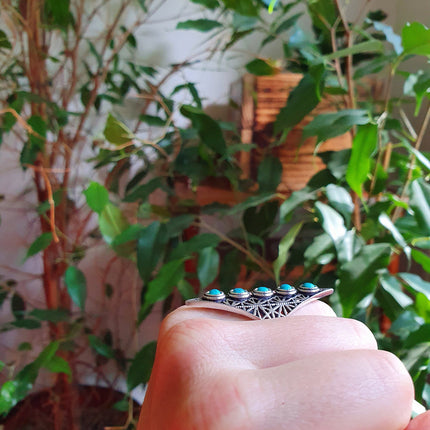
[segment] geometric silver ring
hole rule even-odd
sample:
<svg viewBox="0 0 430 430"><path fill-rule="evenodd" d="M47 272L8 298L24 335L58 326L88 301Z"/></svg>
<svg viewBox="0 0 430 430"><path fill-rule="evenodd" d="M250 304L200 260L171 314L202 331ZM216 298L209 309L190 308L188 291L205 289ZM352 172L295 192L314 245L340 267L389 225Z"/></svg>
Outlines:
<svg viewBox="0 0 430 430"><path fill-rule="evenodd" d="M311 282L306 282L296 288L288 284L283 284L274 290L267 287L259 287L255 288L250 292L240 288L235 288L231 290L227 294L217 289L213 289L204 293L202 297L188 300L184 303L189 306L220 310L237 313L252 319L270 319L284 317L291 314L298 309L309 303L332 294L333 288L320 288Z"/></svg>

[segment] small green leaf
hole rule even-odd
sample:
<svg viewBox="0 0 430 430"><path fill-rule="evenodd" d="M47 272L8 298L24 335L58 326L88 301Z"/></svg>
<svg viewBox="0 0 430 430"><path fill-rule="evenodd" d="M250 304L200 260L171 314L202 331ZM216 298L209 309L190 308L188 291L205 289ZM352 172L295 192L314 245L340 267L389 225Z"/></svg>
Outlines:
<svg viewBox="0 0 430 430"><path fill-rule="evenodd" d="M317 144L328 139L341 135L349 131L354 125L363 125L368 124L370 120L367 111L359 109L346 109L338 112L322 114L315 117L309 124L304 127L302 140L312 136L317 136Z"/></svg>
<svg viewBox="0 0 430 430"><path fill-rule="evenodd" d="M177 288L181 295L184 300L188 300L195 297L196 296L196 292L195 292L193 287L186 279L182 279L177 283ZM206 248L209 249L211 248Z"/></svg>
<svg viewBox="0 0 430 430"><path fill-rule="evenodd" d="M53 237L52 232L46 232L41 234L38 238L36 238L30 246L26 254L25 259L26 260L32 256L46 249L51 244Z"/></svg>
<svg viewBox="0 0 430 430"><path fill-rule="evenodd" d="M208 32L216 28L222 27L222 24L216 21L208 19L200 19L196 20L189 20L177 23L176 29L181 30L195 30L201 32Z"/></svg>
<svg viewBox="0 0 430 430"><path fill-rule="evenodd" d="M134 135L130 129L124 124L118 120L113 116L109 113L106 123L104 131L104 136L107 141L115 145L121 145L129 142L134 139Z"/></svg>
<svg viewBox="0 0 430 430"><path fill-rule="evenodd" d="M362 197L362 185L367 179L371 165L371 158L377 146L378 138L378 130L377 125L371 124L367 124L358 127L357 133L353 141L352 151L346 174L346 179L350 187L356 192L359 197Z"/></svg>
<svg viewBox="0 0 430 430"><path fill-rule="evenodd" d="M348 48L341 49L334 52L325 56L326 60L331 60L344 57L361 53L366 53L377 52L382 53L384 49L383 43L378 40L371 40L359 43L358 43Z"/></svg>
<svg viewBox="0 0 430 430"><path fill-rule="evenodd" d="M164 127L166 124L167 120L159 117L145 114L146 115L143 114L139 116L139 120L151 126L162 127Z"/></svg>
<svg viewBox="0 0 430 430"><path fill-rule="evenodd" d="M221 0L228 9L231 9L241 15L247 17L251 17L258 16L258 9L256 5L255 5L253 1L245 0Z"/></svg>
<svg viewBox="0 0 430 430"><path fill-rule="evenodd" d="M320 100L320 94L324 85L323 77L324 67L323 65L319 65L316 71L319 73L306 74L295 88L290 93L285 106L280 111L275 121L274 128L274 133L277 134L285 130L288 131L297 124L319 104Z"/></svg>
<svg viewBox="0 0 430 430"><path fill-rule="evenodd" d="M340 267L339 274L339 283L337 287L343 310L343 315L348 318L357 304L367 295L373 292L377 282L379 270L388 266L390 253L390 246L381 242L380 244L373 244L364 246L359 253L353 260L345 263Z"/></svg>
<svg viewBox="0 0 430 430"><path fill-rule="evenodd" d="M403 27L402 32L402 43L404 50L404 54L412 54L419 55L430 56L430 30L426 26L422 24L417 22L408 23Z"/></svg>
<svg viewBox="0 0 430 430"><path fill-rule="evenodd" d="M201 5L209 9L216 9L219 5L218 1L216 0L191 0L191 2Z"/></svg>
<svg viewBox="0 0 430 430"><path fill-rule="evenodd" d="M200 109L190 105L183 105L180 110L183 115L191 120L193 126L198 132L202 143L220 155L225 155L227 148L221 129L218 123Z"/></svg>
<svg viewBox="0 0 430 430"><path fill-rule="evenodd" d="M332 256L332 260L334 257L334 248L332 238L326 233L321 234L321 235L314 237L313 241L306 249L304 254L305 262L305 268L307 269L316 263L318 264L322 264L326 263L327 258L324 256Z"/></svg>
<svg viewBox="0 0 430 430"><path fill-rule="evenodd" d="M164 253L164 249L168 239L166 232L166 227L158 221L155 221L140 231L138 236L137 245L137 267L141 278L146 285L149 282L151 275L160 259Z"/></svg>
<svg viewBox="0 0 430 430"><path fill-rule="evenodd" d="M184 268L183 259L171 261L163 265L158 274L148 285L148 288L144 298L144 302L139 313L139 322L141 322L142 315L145 315L148 308L157 302L166 299L173 290L173 289L184 276L185 272Z"/></svg>
<svg viewBox="0 0 430 430"><path fill-rule="evenodd" d="M344 188L340 186L333 184L329 184L326 188L326 192L330 205L343 215L344 219L348 224L350 223L351 215L354 209L354 205L351 196L348 191Z"/></svg>
<svg viewBox="0 0 430 430"><path fill-rule="evenodd" d="M52 322L54 323L62 321L65 321L69 319L69 312L64 309L33 309L28 315L40 320Z"/></svg>
<svg viewBox="0 0 430 430"><path fill-rule="evenodd" d="M31 132L27 132L28 136L28 141L25 143L20 156L20 163L24 171L27 167L27 165L32 165L35 161L39 152L43 151L44 147L47 130L47 125L43 118L39 116L35 115L29 118L27 122L30 127L32 131Z"/></svg>
<svg viewBox="0 0 430 430"><path fill-rule="evenodd" d="M17 293L14 293L11 300L11 308L13 316L18 320L23 319L25 314L26 306L24 301L21 295Z"/></svg>
<svg viewBox="0 0 430 430"><path fill-rule="evenodd" d="M304 14L301 12L296 14L295 14L285 20L276 28L275 32L276 36L288 30L294 26L297 22L298 18L299 18Z"/></svg>
<svg viewBox="0 0 430 430"><path fill-rule="evenodd" d="M63 373L67 375L71 376L72 372L69 363L63 358L59 356L55 355L46 363L45 363L43 367L53 373Z"/></svg>
<svg viewBox="0 0 430 430"><path fill-rule="evenodd" d="M102 185L96 182L91 182L87 189L84 192L88 206L96 213L101 214L103 210L109 201L109 194L106 188Z"/></svg>
<svg viewBox="0 0 430 430"><path fill-rule="evenodd" d="M1 48L5 49L9 49L8 50L12 48L12 46L10 42L7 37L6 33L4 31L0 30L0 50Z"/></svg>
<svg viewBox="0 0 430 430"><path fill-rule="evenodd" d="M123 399L117 402L112 406L113 408L114 409L119 411L126 412L129 410L129 404L130 400L126 398Z"/></svg>
<svg viewBox="0 0 430 430"><path fill-rule="evenodd" d="M32 345L28 342L21 342L18 347L18 351L23 351L32 350Z"/></svg>
<svg viewBox="0 0 430 430"><path fill-rule="evenodd" d="M262 193L262 194L249 197L244 201L233 206L228 212L229 215L233 215L239 213L248 209L249 208L256 207L261 205L272 200L276 197L276 194L270 193Z"/></svg>
<svg viewBox="0 0 430 430"><path fill-rule="evenodd" d="M218 273L220 260L219 255L217 251L214 247L206 247L199 252L199 255L197 267L197 275L202 289L208 286L212 282L214 281Z"/></svg>
<svg viewBox="0 0 430 430"><path fill-rule="evenodd" d="M270 60L268 60L257 58L248 63L247 63L245 67L248 72L257 76L269 76L273 75L277 73L277 68L275 67L274 66Z"/></svg>
<svg viewBox="0 0 430 430"><path fill-rule="evenodd" d="M202 233L194 236L190 239L179 244L171 253L169 257L170 260L177 260L183 258L187 258L191 257L194 253L198 253L205 248L211 247L213 248L217 246L220 241L220 239L217 235L209 233Z"/></svg>
<svg viewBox="0 0 430 430"><path fill-rule="evenodd" d="M409 296L403 292L402 288L402 284L393 276L388 274L384 274L384 275L380 277L380 283L382 290L390 296L397 306L397 309L394 309L395 311L400 312L405 308L413 304L413 300ZM394 308L394 304L391 304L391 308ZM395 312L391 317L395 316L396 314ZM386 310L386 306L384 306L385 311Z"/></svg>
<svg viewBox="0 0 430 430"><path fill-rule="evenodd" d="M94 335L90 334L88 338L90 345L96 353L107 358L113 358L114 356L114 352L111 347L104 342L98 337Z"/></svg>
<svg viewBox="0 0 430 430"><path fill-rule="evenodd" d="M124 232L129 226L129 224L126 218L120 209L116 206L110 203L107 203L99 217L99 227L104 239L108 245L111 245L117 236Z"/></svg>
<svg viewBox="0 0 430 430"><path fill-rule="evenodd" d="M86 280L85 276L82 271L77 268L73 266L69 266L65 273L65 283L69 294L73 302L82 310L84 311L87 292Z"/></svg>
<svg viewBox="0 0 430 430"><path fill-rule="evenodd" d="M315 204L315 206L323 228L326 233L329 234L332 239L336 247L345 235L347 231L344 222L343 217L339 213L329 206L318 201Z"/></svg>
<svg viewBox="0 0 430 430"><path fill-rule="evenodd" d="M300 222L292 227L288 232L281 240L278 246L278 255L277 259L273 263L273 268L275 276L276 283L279 284L280 282L280 276L281 270L288 260L289 251L293 244L303 225L303 222Z"/></svg>
<svg viewBox="0 0 430 430"><path fill-rule="evenodd" d="M147 344L135 355L128 371L127 376L127 388L129 392L136 387L141 384L146 384L149 380L151 373L155 357L157 343L155 341Z"/></svg>
<svg viewBox="0 0 430 430"><path fill-rule="evenodd" d="M146 183L135 187L125 196L124 201L127 202L134 202L138 200L141 202L146 201L153 192L160 188L164 190L168 190L163 179L159 177L155 177L150 180Z"/></svg>
<svg viewBox="0 0 430 430"><path fill-rule="evenodd" d="M413 290L417 292L422 293L430 300L430 282L425 281L418 275L410 273L399 273L400 278Z"/></svg>
<svg viewBox="0 0 430 430"><path fill-rule="evenodd" d="M410 188L410 207L413 209L415 218L419 226L423 232L422 236L430 235L430 186L422 179L417 179L412 182Z"/></svg>
<svg viewBox="0 0 430 430"><path fill-rule="evenodd" d="M423 343L429 343L430 341L430 324L423 324L419 329L414 332L410 334L406 340L405 345L406 348L410 348L418 344Z"/></svg>
<svg viewBox="0 0 430 430"><path fill-rule="evenodd" d="M422 268L428 273L430 273L430 257L422 252L415 249L413 249L412 252L412 257L414 261L421 265Z"/></svg>
<svg viewBox="0 0 430 430"><path fill-rule="evenodd" d="M54 207L56 207L62 202L63 196L63 190L61 189L57 189L59 190L54 191L52 196L54 203ZM49 210L50 208L50 204L48 200L47 200L43 202L37 207L37 213L39 214L43 214Z"/></svg>
<svg viewBox="0 0 430 430"><path fill-rule="evenodd" d="M384 212L379 215L378 219L379 223L385 227L392 235L394 239L403 249L403 250L408 257L409 260L411 256L411 250L410 248L407 244L404 238L397 228L392 222L388 215Z"/></svg>
<svg viewBox="0 0 430 430"><path fill-rule="evenodd" d="M306 187L301 190L293 192L280 206L280 218L285 221L293 211L303 203L310 200L314 200L316 197L316 192L310 190L310 189Z"/></svg>
<svg viewBox="0 0 430 430"><path fill-rule="evenodd" d="M59 341L53 341L45 347L39 355L35 361L38 367L45 367L52 359L55 355L58 350L60 345Z"/></svg>
<svg viewBox="0 0 430 430"><path fill-rule="evenodd" d="M278 157L270 156L266 156L261 162L258 167L258 174L257 179L259 186L259 191L264 193L265 192L275 192L281 180L283 169L282 164Z"/></svg>

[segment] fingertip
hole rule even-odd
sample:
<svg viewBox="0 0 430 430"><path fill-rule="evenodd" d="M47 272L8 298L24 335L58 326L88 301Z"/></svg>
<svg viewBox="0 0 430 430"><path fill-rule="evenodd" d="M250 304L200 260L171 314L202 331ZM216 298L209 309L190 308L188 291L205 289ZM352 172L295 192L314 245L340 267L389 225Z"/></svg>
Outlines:
<svg viewBox="0 0 430 430"><path fill-rule="evenodd" d="M409 425L405 430L426 430L430 429L430 411L428 411L418 416L411 421Z"/></svg>

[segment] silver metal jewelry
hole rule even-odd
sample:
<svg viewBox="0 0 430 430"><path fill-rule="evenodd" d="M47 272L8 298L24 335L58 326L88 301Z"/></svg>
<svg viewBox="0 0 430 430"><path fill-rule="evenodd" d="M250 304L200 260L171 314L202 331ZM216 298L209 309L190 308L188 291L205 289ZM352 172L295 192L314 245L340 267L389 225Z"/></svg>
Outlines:
<svg viewBox="0 0 430 430"><path fill-rule="evenodd" d="M250 292L241 288L234 288L227 294L217 289L213 289L204 293L202 297L191 299L186 301L186 305L226 311L237 313L248 317L252 319L270 319L284 317L291 314L299 308L311 302L330 295L334 292L332 288L320 288L316 285L307 281L296 288L288 284L282 284L274 290L267 287L259 287L255 288Z"/></svg>

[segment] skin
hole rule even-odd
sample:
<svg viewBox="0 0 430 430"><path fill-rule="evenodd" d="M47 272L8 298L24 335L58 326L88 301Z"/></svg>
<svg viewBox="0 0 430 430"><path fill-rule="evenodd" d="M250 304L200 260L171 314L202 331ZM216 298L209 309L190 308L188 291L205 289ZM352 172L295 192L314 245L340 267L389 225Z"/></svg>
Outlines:
<svg viewBox="0 0 430 430"><path fill-rule="evenodd" d="M265 321L252 321L235 314L189 307L182 307L168 316L161 326L154 368L141 413L138 430L264 430L277 429L302 430L430 430L430 414L426 413L410 421L411 408L414 396L412 380L402 363L392 354L378 350L372 333L358 321L334 317L334 312L322 302L315 302L304 307L291 316Z"/></svg>

